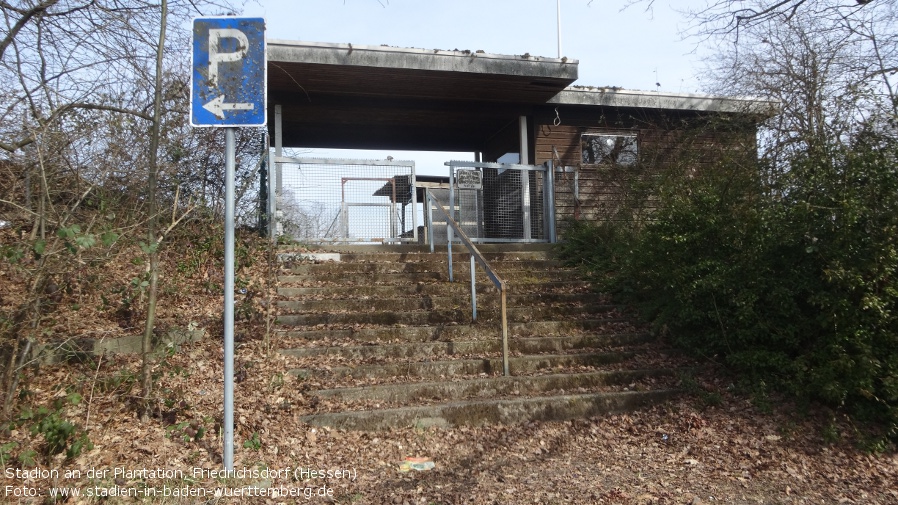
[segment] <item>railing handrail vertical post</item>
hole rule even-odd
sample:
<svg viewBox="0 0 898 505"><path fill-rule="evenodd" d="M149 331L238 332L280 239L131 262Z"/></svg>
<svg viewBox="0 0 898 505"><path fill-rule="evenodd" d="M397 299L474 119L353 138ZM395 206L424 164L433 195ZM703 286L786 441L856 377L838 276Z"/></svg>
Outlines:
<svg viewBox="0 0 898 505"><path fill-rule="evenodd" d="M509 363L509 354L507 310L506 284L495 272L484 257L449 213L431 194L427 193L428 208L436 207L447 219L447 228L456 229L461 242L468 250L471 256L472 305L474 313L474 317L476 321L476 285L475 262L480 263L489 278L500 292L501 304L503 371L505 376L510 376ZM450 281L451 281L452 264L451 255L451 241L449 245Z"/></svg>
<svg viewBox="0 0 898 505"><path fill-rule="evenodd" d="M427 208L427 224L428 228L427 239L429 243L431 253L435 252L434 235L433 218L433 214L429 190L425 190L425 195L424 204Z"/></svg>
<svg viewBox="0 0 898 505"><path fill-rule="evenodd" d="M502 282L500 290L501 306L502 341L503 372L505 376L510 376L509 363L509 347L508 336L507 313L507 306L506 287L504 282Z"/></svg>
<svg viewBox="0 0 898 505"><path fill-rule="evenodd" d="M475 264L475 257L472 253L470 256L470 274L471 286L472 308L472 320L475 321L477 320L477 300L475 280L476 273Z"/></svg>
<svg viewBox="0 0 898 505"><path fill-rule="evenodd" d="M454 282L453 269L452 246L452 238L447 231L448 246L447 244L448 250L448 268L449 282Z"/></svg>

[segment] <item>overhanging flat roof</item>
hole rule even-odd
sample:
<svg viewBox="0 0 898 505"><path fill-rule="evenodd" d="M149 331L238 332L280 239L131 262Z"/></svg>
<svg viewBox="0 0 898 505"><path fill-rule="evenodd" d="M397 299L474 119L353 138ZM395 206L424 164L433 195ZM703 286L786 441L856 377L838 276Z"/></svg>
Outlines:
<svg viewBox="0 0 898 505"><path fill-rule="evenodd" d="M268 79L270 108L279 103L283 109L284 146L378 148L474 151L519 115L528 113L531 106L544 103L577 79L577 61L521 55L497 55L475 50L439 50L268 40Z"/></svg>
<svg viewBox="0 0 898 505"><path fill-rule="evenodd" d="M535 57L530 55L497 55L481 51L399 48L387 46L373 46L268 40L269 80L269 94L304 92L310 94L349 94L355 96L396 96L421 98L543 103L577 79L577 60Z"/></svg>

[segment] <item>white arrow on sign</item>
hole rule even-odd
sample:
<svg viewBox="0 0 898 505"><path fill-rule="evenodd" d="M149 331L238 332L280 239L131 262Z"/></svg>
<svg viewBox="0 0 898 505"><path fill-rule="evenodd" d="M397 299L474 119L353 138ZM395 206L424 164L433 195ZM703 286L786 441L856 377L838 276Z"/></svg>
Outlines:
<svg viewBox="0 0 898 505"><path fill-rule="evenodd" d="M224 111L239 111L254 110L254 103L232 103L224 102L224 95L220 95L220 96L203 105L202 107L210 112L220 119L225 119Z"/></svg>

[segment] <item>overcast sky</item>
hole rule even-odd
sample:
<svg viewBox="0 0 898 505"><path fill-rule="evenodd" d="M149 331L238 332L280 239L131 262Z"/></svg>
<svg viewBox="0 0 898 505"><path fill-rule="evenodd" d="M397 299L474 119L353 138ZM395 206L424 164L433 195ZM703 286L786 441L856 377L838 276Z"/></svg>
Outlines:
<svg viewBox="0 0 898 505"><path fill-rule="evenodd" d="M529 53L535 56L558 57L556 0L249 0L243 15L265 17L267 39L275 39L439 49L469 49L509 55ZM701 54L695 54L695 40L683 40L679 30L683 27L683 18L665 3L656 1L652 13L639 5L621 10L628 0L561 0L562 55L579 61L579 85L616 86L632 89L681 93L701 93ZM688 5L687 1L680 0L679 5Z"/></svg>

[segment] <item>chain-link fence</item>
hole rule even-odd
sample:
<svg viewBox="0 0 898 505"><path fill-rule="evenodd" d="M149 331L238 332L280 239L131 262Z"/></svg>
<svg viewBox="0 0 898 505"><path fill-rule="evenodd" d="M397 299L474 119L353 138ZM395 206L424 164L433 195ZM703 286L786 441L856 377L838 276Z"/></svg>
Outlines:
<svg viewBox="0 0 898 505"><path fill-rule="evenodd" d="M476 242L547 242L553 231L547 218L552 211L546 198L551 182L547 180L545 167L541 166L455 161L450 164L450 190L430 191L433 195L449 209L466 235ZM435 231L433 237L436 243L445 243L445 232ZM444 230L445 224L434 221L435 230ZM454 205L447 205L451 199Z"/></svg>
<svg viewBox="0 0 898 505"><path fill-rule="evenodd" d="M413 161L293 158L277 158L280 177L277 214L282 234L299 241L322 243L330 242L363 243L418 242L417 198L415 189L415 169Z"/></svg>

